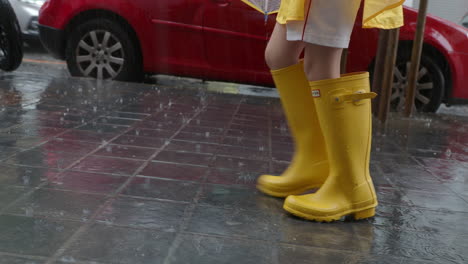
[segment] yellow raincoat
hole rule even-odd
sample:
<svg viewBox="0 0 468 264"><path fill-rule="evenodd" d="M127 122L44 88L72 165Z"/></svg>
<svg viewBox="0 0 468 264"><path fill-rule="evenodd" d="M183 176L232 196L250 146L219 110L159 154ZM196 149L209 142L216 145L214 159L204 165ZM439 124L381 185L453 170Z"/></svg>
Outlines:
<svg viewBox="0 0 468 264"><path fill-rule="evenodd" d="M388 29L397 28L403 26L404 21L403 18L403 10L402 6L405 0L364 0L363 25L364 28L377 28ZM283 24L292 20L304 20L305 8L311 0L281 0L288 2L281 4L280 14L277 18L278 22Z"/></svg>

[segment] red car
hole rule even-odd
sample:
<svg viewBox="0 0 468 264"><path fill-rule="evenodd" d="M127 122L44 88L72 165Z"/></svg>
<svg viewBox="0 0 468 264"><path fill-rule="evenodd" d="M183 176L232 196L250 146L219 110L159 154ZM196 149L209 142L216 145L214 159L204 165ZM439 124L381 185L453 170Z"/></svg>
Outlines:
<svg viewBox="0 0 468 264"><path fill-rule="evenodd" d="M48 50L57 57L66 60L72 76L89 76L99 78L111 78L119 80L140 80L144 73L154 73L187 76L210 80L216 80L272 86L273 83L264 60L264 50L275 23L275 16L270 16L266 22L264 16L238 0L135 0L131 1L117 0L48 0L41 9L39 19L41 40ZM468 86L463 82L468 80L468 30L461 26L433 16L428 16L424 50L416 100L416 107L422 111L436 111L441 102L452 103L468 101ZM378 30L361 28L360 19L356 23L349 51L348 71L372 70L375 56ZM406 25L401 29L401 39L392 99L393 108L397 108L403 104L402 95L406 85L406 78L417 14L413 9L405 8Z"/></svg>

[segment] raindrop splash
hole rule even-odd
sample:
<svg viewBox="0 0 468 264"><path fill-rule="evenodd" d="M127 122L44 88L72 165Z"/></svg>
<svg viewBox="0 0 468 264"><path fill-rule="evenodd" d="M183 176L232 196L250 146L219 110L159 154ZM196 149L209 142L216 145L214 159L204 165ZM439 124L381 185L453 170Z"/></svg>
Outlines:
<svg viewBox="0 0 468 264"><path fill-rule="evenodd" d="M451 149L447 149L445 153L446 157L450 158L452 156L452 152Z"/></svg>

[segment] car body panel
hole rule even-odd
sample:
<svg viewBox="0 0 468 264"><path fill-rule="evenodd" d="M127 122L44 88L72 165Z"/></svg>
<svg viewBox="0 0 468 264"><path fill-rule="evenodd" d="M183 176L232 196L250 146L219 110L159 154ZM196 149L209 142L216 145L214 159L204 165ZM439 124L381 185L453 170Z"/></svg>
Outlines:
<svg viewBox="0 0 468 264"><path fill-rule="evenodd" d="M450 64L451 62L452 76L453 88L451 98L458 99L468 99L468 87L467 83L468 77L468 67L457 67L457 65L466 65L468 61L468 53L452 53L450 57L451 57Z"/></svg>
<svg viewBox="0 0 468 264"><path fill-rule="evenodd" d="M231 1L227 0L219 1L208 0L205 8L204 33L206 59L210 66L216 70L216 74L224 76L228 79L238 79L243 82L258 83L272 83L264 60L264 51L271 33L275 24L274 16L269 17L264 23L258 23L259 13L255 10L240 1Z"/></svg>
<svg viewBox="0 0 468 264"><path fill-rule="evenodd" d="M203 51L203 11L205 0L173 0L161 6L161 2L156 1L145 6L149 12L151 33L145 35L142 42L150 44L143 49L151 56L144 58L145 64L145 70L150 72L171 73L175 71L182 75L197 76L208 67ZM164 41L167 40L178 40L176 41Z"/></svg>

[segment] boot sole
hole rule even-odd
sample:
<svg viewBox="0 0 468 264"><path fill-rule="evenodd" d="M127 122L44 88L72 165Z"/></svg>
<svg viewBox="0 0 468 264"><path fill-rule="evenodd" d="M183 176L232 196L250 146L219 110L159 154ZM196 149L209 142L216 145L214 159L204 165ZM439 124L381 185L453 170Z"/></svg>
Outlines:
<svg viewBox="0 0 468 264"><path fill-rule="evenodd" d="M290 195L295 195L302 194L309 190L317 189L322 185L312 185L308 186L298 189L286 191L278 191L272 190L267 187L260 185L256 185L256 188L260 191L266 194L271 196L280 198L284 198Z"/></svg>
<svg viewBox="0 0 468 264"><path fill-rule="evenodd" d="M284 204L283 209L296 216L308 220L318 222L331 222L339 220L345 216L352 216L356 220L360 220L373 217L375 214L375 210L376 204L368 207L357 209L348 210L331 216L317 216L304 213L294 209Z"/></svg>

